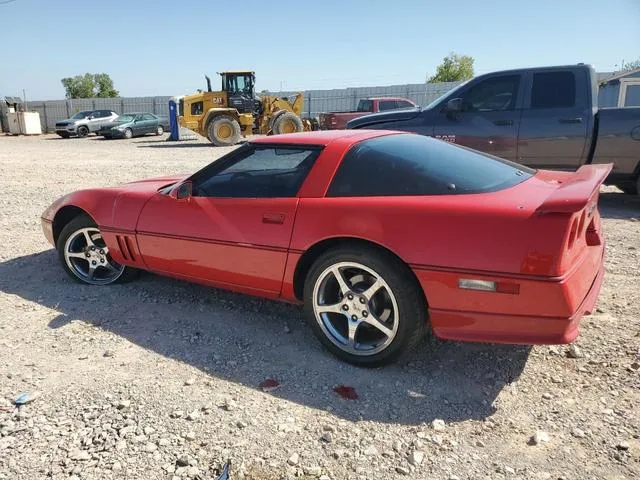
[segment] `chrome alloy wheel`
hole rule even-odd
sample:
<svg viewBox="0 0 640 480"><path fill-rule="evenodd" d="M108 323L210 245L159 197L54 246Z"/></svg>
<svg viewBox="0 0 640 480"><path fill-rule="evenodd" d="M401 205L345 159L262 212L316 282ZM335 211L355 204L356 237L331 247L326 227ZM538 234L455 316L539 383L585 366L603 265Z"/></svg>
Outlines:
<svg viewBox="0 0 640 480"><path fill-rule="evenodd" d="M117 263L113 260L98 228L94 227L80 229L71 234L65 243L64 256L67 266L79 279L89 284L98 285L105 285L116 281L124 271L125 267Z"/></svg>
<svg viewBox="0 0 640 480"><path fill-rule="evenodd" d="M327 338L340 349L353 355L364 356L375 355L389 346L397 334L399 319L399 313L396 299L390 287L378 273L362 264L351 262L341 262L328 267L319 276L313 288L313 308L316 320Z"/></svg>

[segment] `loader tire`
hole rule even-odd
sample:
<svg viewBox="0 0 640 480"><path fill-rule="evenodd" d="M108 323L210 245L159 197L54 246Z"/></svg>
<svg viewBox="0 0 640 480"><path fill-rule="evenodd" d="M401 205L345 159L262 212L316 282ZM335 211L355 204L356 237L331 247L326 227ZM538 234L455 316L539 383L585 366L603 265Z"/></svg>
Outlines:
<svg viewBox="0 0 640 480"><path fill-rule="evenodd" d="M230 146L236 144L240 140L241 134L241 129L239 123L232 117L226 115L222 115L213 119L209 124L207 131L209 140L216 146Z"/></svg>
<svg viewBox="0 0 640 480"><path fill-rule="evenodd" d="M298 116L291 112L286 112L278 117L275 121L272 128L272 134L283 134L301 132L303 131L303 125L302 120Z"/></svg>

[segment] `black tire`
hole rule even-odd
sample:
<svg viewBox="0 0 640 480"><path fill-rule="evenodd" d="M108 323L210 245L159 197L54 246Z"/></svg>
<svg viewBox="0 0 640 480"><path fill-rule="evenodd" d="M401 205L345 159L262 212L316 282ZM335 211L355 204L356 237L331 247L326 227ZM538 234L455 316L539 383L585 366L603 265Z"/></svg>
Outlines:
<svg viewBox="0 0 640 480"><path fill-rule="evenodd" d="M65 271L70 278L79 283L87 285L94 285L94 284L84 280L68 266L65 256L65 246L68 239L79 230L90 227L97 228L97 224L87 215L83 214L74 218L63 227L56 243L56 247L59 259ZM125 283L135 279L139 274L139 270L131 267L124 267L123 271L118 278L111 282L102 284L104 285L116 283Z"/></svg>
<svg viewBox="0 0 640 480"><path fill-rule="evenodd" d="M306 316L314 333L320 341L332 354L349 363L363 367L374 367L386 365L397 361L413 350L423 337L427 329L428 314L426 300L415 278L407 265L388 252L371 247L358 247L350 246L333 249L320 256L313 264L305 280L304 291L304 308ZM322 273L328 268L342 262L354 262L365 266L376 272L389 286L395 298L399 314L397 318L398 325L395 337L382 351L371 355L358 355L347 352L336 346L323 330L314 310L314 289Z"/></svg>
<svg viewBox="0 0 640 480"><path fill-rule="evenodd" d="M128 128L126 128L123 133L123 135L125 139L129 139L133 138L133 133L132 129Z"/></svg>
<svg viewBox="0 0 640 480"><path fill-rule="evenodd" d="M164 127L162 125L158 125L156 128L155 135L159 136L163 134L164 134Z"/></svg>
<svg viewBox="0 0 640 480"><path fill-rule="evenodd" d="M86 126L82 125L77 128L77 136L83 138L81 137L86 137L89 133L89 128Z"/></svg>
<svg viewBox="0 0 640 480"><path fill-rule="evenodd" d="M233 118L227 115L221 115L215 118L208 124L207 132L209 140L216 146L231 146L237 144L241 137L241 129L239 123Z"/></svg>
<svg viewBox="0 0 640 480"><path fill-rule="evenodd" d="M631 195L638 195L639 189L639 185L627 184L622 184L618 185L615 185L626 194ZM638 184L640 184L640 180L639 178Z"/></svg>
<svg viewBox="0 0 640 480"><path fill-rule="evenodd" d="M272 132L274 134L280 134L302 132L304 129L302 120L298 116L291 112L285 112L279 116L273 123Z"/></svg>

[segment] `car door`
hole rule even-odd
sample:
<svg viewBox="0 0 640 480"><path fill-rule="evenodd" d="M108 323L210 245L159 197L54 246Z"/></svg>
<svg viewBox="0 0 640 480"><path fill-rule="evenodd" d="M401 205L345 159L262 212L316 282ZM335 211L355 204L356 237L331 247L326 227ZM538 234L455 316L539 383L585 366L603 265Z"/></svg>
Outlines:
<svg viewBox="0 0 640 480"><path fill-rule="evenodd" d="M157 119L154 115L150 114L142 114L142 126L141 133L154 133L156 129L158 123Z"/></svg>
<svg viewBox="0 0 640 480"><path fill-rule="evenodd" d="M144 133L144 123L142 114L138 114L136 115L135 115L134 119L131 125L131 129L135 137Z"/></svg>
<svg viewBox="0 0 640 480"><path fill-rule="evenodd" d="M158 192L145 206L140 215L137 227L137 241L143 259L150 270L247 292L278 295L280 291L298 202L297 194L320 150L312 148L270 145L259 146L247 144L226 158L213 163L192 177L192 195L184 201Z"/></svg>
<svg viewBox="0 0 640 480"><path fill-rule="evenodd" d="M530 72L528 82L531 86L524 107L518 141L518 162L536 168L555 168L573 170L582 164L587 148L587 132L590 131L592 114L585 79L569 69L565 70Z"/></svg>
<svg viewBox="0 0 640 480"><path fill-rule="evenodd" d="M470 84L468 88L460 93L461 110L453 112L443 110L434 117L433 135L438 138L485 152L510 160L517 160L517 141L521 115L523 84L521 73L508 73L510 74L496 75Z"/></svg>

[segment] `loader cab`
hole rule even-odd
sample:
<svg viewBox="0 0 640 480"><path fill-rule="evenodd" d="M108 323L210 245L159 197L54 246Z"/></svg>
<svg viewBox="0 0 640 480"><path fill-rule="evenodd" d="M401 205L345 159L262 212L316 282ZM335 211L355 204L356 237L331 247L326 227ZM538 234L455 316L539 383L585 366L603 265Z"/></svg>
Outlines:
<svg viewBox="0 0 640 480"><path fill-rule="evenodd" d="M256 103L254 87L255 87L255 76L254 72L248 71L240 72L224 72L220 73L222 80L222 91L227 93L228 101L228 106L237 109L239 113L255 113L257 103Z"/></svg>

